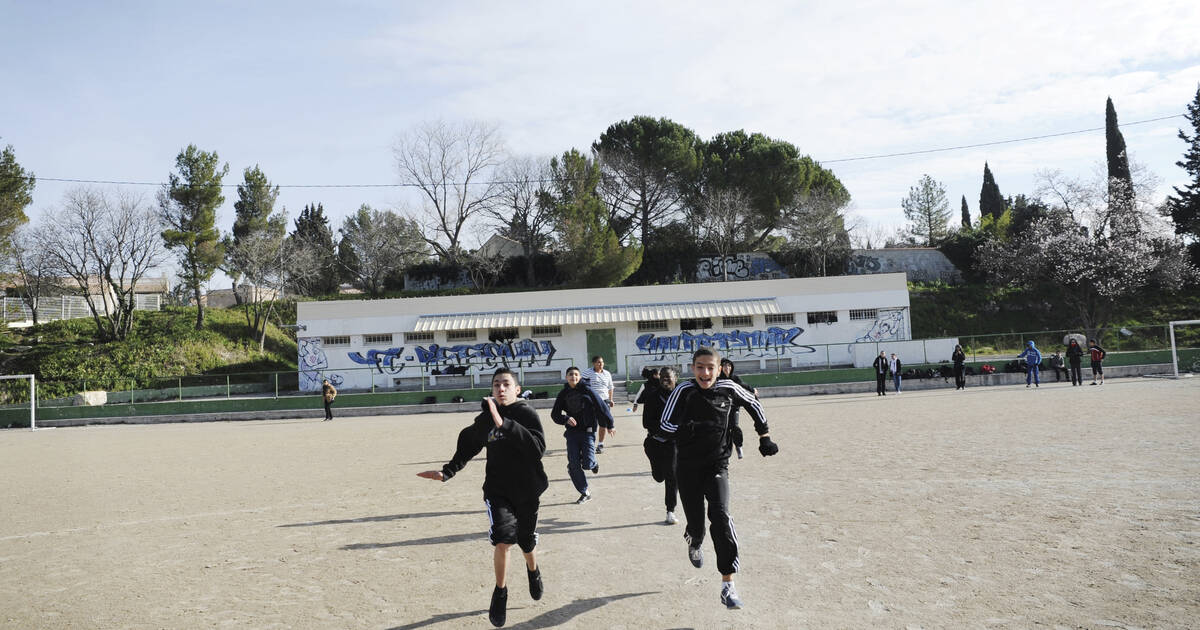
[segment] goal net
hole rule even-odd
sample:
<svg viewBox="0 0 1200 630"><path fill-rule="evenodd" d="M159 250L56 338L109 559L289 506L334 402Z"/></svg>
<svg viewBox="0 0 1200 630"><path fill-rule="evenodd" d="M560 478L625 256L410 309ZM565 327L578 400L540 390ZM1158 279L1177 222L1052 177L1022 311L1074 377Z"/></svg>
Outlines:
<svg viewBox="0 0 1200 630"><path fill-rule="evenodd" d="M1169 322L1169 333L1174 377L1178 379L1181 375L1188 376L1200 373L1200 320L1182 320Z"/></svg>
<svg viewBox="0 0 1200 630"><path fill-rule="evenodd" d="M7 427L28 427L36 430L36 380L34 375L30 374L20 375L0 375L0 428Z"/></svg>

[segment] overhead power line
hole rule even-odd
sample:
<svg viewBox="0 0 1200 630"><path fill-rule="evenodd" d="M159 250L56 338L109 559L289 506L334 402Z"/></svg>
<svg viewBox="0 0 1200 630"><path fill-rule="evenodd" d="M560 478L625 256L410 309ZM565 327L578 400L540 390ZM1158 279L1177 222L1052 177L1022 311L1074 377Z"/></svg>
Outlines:
<svg viewBox="0 0 1200 630"><path fill-rule="evenodd" d="M1098 127L1085 129L1027 137L948 147L852 157L818 161L821 165L936 153L1032 141L1100 131L1106 127ZM308 188L343 189L366 188L395 188L418 187L418 184L404 183L385 184L278 184L271 187L301 189ZM36 177L40 181L89 184L123 185L128 186L165 186L164 182L152 182L66 178ZM1184 113L1118 124L1119 128L1184 117ZM514 183L505 181L488 181L486 182L471 182L477 185ZM233 188L243 184L221 184L221 188ZM531 180L537 183L547 183L555 180ZM446 186L457 186L462 184L447 182Z"/></svg>

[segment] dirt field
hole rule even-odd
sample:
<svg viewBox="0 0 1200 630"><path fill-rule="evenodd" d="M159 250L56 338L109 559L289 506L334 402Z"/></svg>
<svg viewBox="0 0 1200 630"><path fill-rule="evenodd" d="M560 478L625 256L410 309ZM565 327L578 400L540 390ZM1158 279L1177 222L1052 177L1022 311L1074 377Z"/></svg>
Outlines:
<svg viewBox="0 0 1200 630"><path fill-rule="evenodd" d="M718 602L719 579L710 542L704 569L688 564L681 525L663 525L662 489L649 478L638 419L619 415L616 443L601 456L591 502L580 507L566 474L561 432L543 411L550 450L545 461L552 485L542 499L539 552L547 590L541 602L529 600L519 555L512 558L508 628L1182 628L1200 623L1200 380L1124 379L1098 387L1049 386L927 391L880 398L873 394L765 400L780 455L765 460L752 449L731 467L734 515L742 548L738 586L747 608L728 612ZM485 628L493 575L481 495L482 459L445 484L415 477L449 459L466 414L363 418L2 431L0 437L0 628Z"/></svg>

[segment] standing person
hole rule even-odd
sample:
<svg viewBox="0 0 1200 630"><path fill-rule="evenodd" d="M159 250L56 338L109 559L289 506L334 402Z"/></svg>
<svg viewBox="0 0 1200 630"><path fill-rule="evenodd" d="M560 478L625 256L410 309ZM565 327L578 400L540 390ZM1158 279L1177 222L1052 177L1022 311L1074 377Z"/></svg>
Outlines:
<svg viewBox="0 0 1200 630"><path fill-rule="evenodd" d="M584 470L590 470L597 475L599 467L595 459L595 435L598 427L606 427L615 434L613 427L613 417L609 408L589 387L580 385L581 371L573 366L566 371L566 383L557 396L550 416L555 423L565 426L564 436L566 443L568 473L575 488L581 494L575 503L582 504L592 499Z"/></svg>
<svg viewBox="0 0 1200 630"><path fill-rule="evenodd" d="M677 371L671 367L664 367L658 371L656 379L646 381L647 385L639 394L637 402L643 406L642 424L648 433L644 441L644 450L650 463L652 476L657 483L664 483L666 515L665 524L672 525L678 522L674 513L677 502L678 490L676 474L676 453L674 440L663 434L660 427L666 401L677 384Z"/></svg>
<svg viewBox="0 0 1200 630"><path fill-rule="evenodd" d="M1033 340L1029 340L1025 349L1018 355L1018 359L1025 358L1026 362L1026 379L1027 383L1026 387L1029 388L1031 383L1036 387L1040 387L1039 368L1042 359L1040 351L1037 349Z"/></svg>
<svg viewBox="0 0 1200 630"><path fill-rule="evenodd" d="M702 543L704 538L706 503L710 530L717 557L717 567L722 576L721 603L731 609L741 608L743 604L735 589L732 576L738 569L738 544L729 508L728 464L731 451L727 435L730 409L736 405L745 408L752 418L760 440L759 451L764 456L776 455L778 447L770 438L766 419L762 407L750 392L729 380L718 379L720 358L716 350L703 346L694 352L692 360L693 378L677 386L667 400L660 425L662 433L676 437L676 474L686 522L685 534L689 559L697 569L703 565Z"/></svg>
<svg viewBox="0 0 1200 630"><path fill-rule="evenodd" d="M894 390L897 395L901 392L901 379L902 363L898 358L896 354L892 353L888 364L888 368L891 374L894 386Z"/></svg>
<svg viewBox="0 0 1200 630"><path fill-rule="evenodd" d="M322 380L322 393L325 415L324 421L329 421L333 419L331 407L337 395L337 391L327 378Z"/></svg>
<svg viewBox="0 0 1200 630"><path fill-rule="evenodd" d="M1099 379L1099 384L1102 385L1104 381L1102 362L1106 356L1106 351L1100 347L1095 339L1088 339L1089 346L1088 351L1091 361L1091 365L1093 376L1093 380L1091 385L1097 385L1097 376Z"/></svg>
<svg viewBox="0 0 1200 630"><path fill-rule="evenodd" d="M499 368L492 378L492 396L484 399L482 412L458 436L456 451L452 459L439 470L421 471L417 476L443 482L449 480L483 449L488 448L483 491L490 524L489 539L494 548L493 560L496 583L489 610L489 619L497 628L505 624L507 597L506 577L510 548L515 544L521 548L525 558L530 594L533 600L540 599L544 591L541 574L535 556L537 538L536 527L540 496L549 486L541 461L545 451L544 433L536 411L526 402L519 399L520 387L515 375L509 368Z"/></svg>
<svg viewBox="0 0 1200 630"><path fill-rule="evenodd" d="M888 369L888 361L885 352L881 351L878 357L874 360L873 365L875 372L877 384L877 396L886 396L886 387L885 387Z"/></svg>
<svg viewBox="0 0 1200 630"><path fill-rule="evenodd" d="M1056 382L1061 382L1063 373L1065 373L1065 363L1061 352L1057 351L1049 358L1049 363L1055 374Z"/></svg>
<svg viewBox="0 0 1200 630"><path fill-rule="evenodd" d="M1071 338L1066 351L1066 355L1069 365L1069 370L1073 386L1082 386L1081 358L1084 352L1075 338Z"/></svg>
<svg viewBox="0 0 1200 630"><path fill-rule="evenodd" d="M956 390L965 389L965 368L964 366L966 355L960 344L956 344L952 356L953 367L955 379Z"/></svg>
<svg viewBox="0 0 1200 630"><path fill-rule="evenodd" d="M744 437L739 425L740 409L735 406L730 413L730 433L731 442L735 448L738 459L743 459L744 455L743 451ZM735 366L729 358L721 358L721 377L731 380L751 393L758 399L758 391L741 380L735 373Z"/></svg>
<svg viewBox="0 0 1200 630"><path fill-rule="evenodd" d="M597 355L591 358L592 367L582 372L581 376L586 385L596 392L599 398L611 409L613 405L614 382L611 374L604 367L604 357ZM601 454L603 451L607 428L602 425L599 430L596 446L596 454Z"/></svg>

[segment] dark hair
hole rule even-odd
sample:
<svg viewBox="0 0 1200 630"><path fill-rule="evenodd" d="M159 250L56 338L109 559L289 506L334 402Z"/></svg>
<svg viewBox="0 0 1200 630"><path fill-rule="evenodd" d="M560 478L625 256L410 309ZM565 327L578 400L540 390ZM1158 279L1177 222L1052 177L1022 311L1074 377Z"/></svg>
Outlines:
<svg viewBox="0 0 1200 630"><path fill-rule="evenodd" d="M645 367L641 371L641 375L643 379L647 379L656 378L659 373L659 368Z"/></svg>
<svg viewBox="0 0 1200 630"><path fill-rule="evenodd" d="M569 367L568 367L565 373L565 374L569 374L571 371L580 372L579 368L575 366L571 366Z"/></svg>
<svg viewBox="0 0 1200 630"><path fill-rule="evenodd" d="M658 372L658 382L661 383L661 381L669 376L671 380L678 382L678 372L675 368L668 366L661 368Z"/></svg>
<svg viewBox="0 0 1200 630"><path fill-rule="evenodd" d="M591 358L591 363L595 363L598 360L602 360L604 356L600 355L596 355Z"/></svg>
<svg viewBox="0 0 1200 630"><path fill-rule="evenodd" d="M696 359L702 356L712 356L720 362L721 356L717 350L708 346L700 346L693 354L692 358L693 364Z"/></svg>
<svg viewBox="0 0 1200 630"><path fill-rule="evenodd" d="M723 368L724 366L728 365L730 369L730 375L733 375L736 369L736 367L732 360L728 358L722 358L719 365Z"/></svg>
<svg viewBox="0 0 1200 630"><path fill-rule="evenodd" d="M496 378L504 374L509 374L514 382L519 385L519 380L517 374L513 372L510 368L506 367L500 367L495 371L491 380L494 384Z"/></svg>

